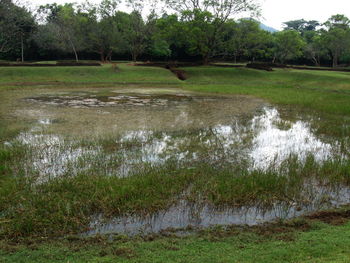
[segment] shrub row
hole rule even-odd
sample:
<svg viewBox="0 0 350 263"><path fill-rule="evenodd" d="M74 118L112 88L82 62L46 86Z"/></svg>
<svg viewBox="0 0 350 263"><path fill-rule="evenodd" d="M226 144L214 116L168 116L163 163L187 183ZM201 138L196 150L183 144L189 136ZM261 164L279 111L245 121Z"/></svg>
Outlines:
<svg viewBox="0 0 350 263"><path fill-rule="evenodd" d="M94 63L72 62L59 62L55 64L49 64L27 63L9 63L5 62L7 63L0 63L0 67L55 67L74 66L101 66L101 64L99 63Z"/></svg>

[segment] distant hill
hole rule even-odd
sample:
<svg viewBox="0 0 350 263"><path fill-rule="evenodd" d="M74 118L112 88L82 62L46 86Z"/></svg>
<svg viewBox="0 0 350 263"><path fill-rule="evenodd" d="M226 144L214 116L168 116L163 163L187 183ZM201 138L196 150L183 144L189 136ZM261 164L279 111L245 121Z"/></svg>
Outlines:
<svg viewBox="0 0 350 263"><path fill-rule="evenodd" d="M260 27L261 29L272 33L280 31L276 29L268 26L253 18L242 18L239 20L249 20L254 21L260 24Z"/></svg>
<svg viewBox="0 0 350 263"><path fill-rule="evenodd" d="M271 33L278 32L278 30L274 28L268 26L262 23L260 23L260 28L266 31L271 32Z"/></svg>

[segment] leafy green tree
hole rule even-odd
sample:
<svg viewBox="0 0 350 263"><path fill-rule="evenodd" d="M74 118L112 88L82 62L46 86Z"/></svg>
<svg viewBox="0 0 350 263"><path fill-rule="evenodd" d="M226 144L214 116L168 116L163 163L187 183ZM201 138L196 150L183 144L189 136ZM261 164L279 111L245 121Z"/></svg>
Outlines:
<svg viewBox="0 0 350 263"><path fill-rule="evenodd" d="M113 52L121 52L126 45L122 35L121 28L126 27L129 15L126 13L118 11L119 1L102 1L98 7L90 6L89 9L89 16L88 14L89 21L87 26L86 41L89 51L99 54L102 62L111 61Z"/></svg>
<svg viewBox="0 0 350 263"><path fill-rule="evenodd" d="M129 20L127 25L123 29L125 39L130 53L133 61L136 62L138 57L144 53L148 49L152 49L151 46L154 46L153 51L158 52L165 50L162 50L166 43L156 38L155 34L156 30L156 24L157 16L155 10L155 6L150 5L150 12L146 20L143 19L142 14L145 13L146 5L151 3L146 1L138 0L128 0L129 6L133 9L129 16Z"/></svg>
<svg viewBox="0 0 350 263"><path fill-rule="evenodd" d="M204 11L197 10L193 11L184 11L181 18L182 22L182 30L181 32L187 36L186 43L187 50L190 55L194 56L201 55L203 64L208 64L210 58L215 55L216 48L218 44L218 33L214 31L217 29L216 25L217 21L215 21L213 16L210 12Z"/></svg>
<svg viewBox="0 0 350 263"><path fill-rule="evenodd" d="M327 29L322 31L321 40L326 48L328 49L331 56L332 60L333 67L337 67L341 56L345 55L350 49L350 27L349 29L350 21L348 18L343 15L335 15L330 18L324 25L325 25Z"/></svg>
<svg viewBox="0 0 350 263"><path fill-rule="evenodd" d="M133 61L136 62L138 57L146 50L148 42L148 38L150 37L151 32L149 32L150 28L150 22L145 22L142 17L141 13L135 10L129 15L129 20L127 26L123 30L124 36L126 40Z"/></svg>
<svg viewBox="0 0 350 263"><path fill-rule="evenodd" d="M155 32L153 38L153 43L151 47L151 55L154 51L153 49L158 45L161 49L161 53L166 56L178 57L185 53L188 57L187 50L188 38L186 34L184 34L184 23L180 21L176 14L169 15L164 13L162 16L156 20L155 28ZM179 32L183 32L180 35ZM159 54L156 50L155 52Z"/></svg>
<svg viewBox="0 0 350 263"><path fill-rule="evenodd" d="M286 22L284 22L284 29L287 30L294 30L299 32L302 34L307 31L314 31L321 25L318 21L314 20L312 20L308 21L303 19L298 19L300 20L294 20Z"/></svg>
<svg viewBox="0 0 350 263"><path fill-rule="evenodd" d="M27 10L23 7L18 6L14 4L11 0L2 0L0 3L0 53L6 53L15 50L19 49L21 56L21 61L24 62L24 54L26 43L29 39L33 33L36 27L36 23L32 14Z"/></svg>
<svg viewBox="0 0 350 263"><path fill-rule="evenodd" d="M288 59L289 60L295 59L303 55L303 49L305 46L305 42L297 31L293 30L287 30L275 33L275 56L281 63L285 63Z"/></svg>
<svg viewBox="0 0 350 263"><path fill-rule="evenodd" d="M85 13L82 12L71 3L63 5L49 4L39 7L39 12L46 15L46 19L48 27L45 29L50 31L48 33L56 36L56 40L53 44L55 48L60 49L64 51L71 51L74 53L76 62L80 60L79 59L78 52L86 49L86 43L85 41L86 31L85 31L88 20Z"/></svg>
<svg viewBox="0 0 350 263"><path fill-rule="evenodd" d="M316 31L310 31L306 34L305 34L304 38L306 41L306 43L304 51L305 57L309 59L313 62L315 66L320 66L321 62L321 58L327 56L327 51L324 46L322 42L322 38L320 32Z"/></svg>
<svg viewBox="0 0 350 263"><path fill-rule="evenodd" d="M224 35L223 47L225 56L232 57L232 55L236 63L238 57L245 57L254 62L256 58L265 59L269 54L271 52L272 42L273 41L271 33L268 32L261 29L259 24L257 21L249 19L241 19L237 22L233 21L228 21L226 24L226 29Z"/></svg>
<svg viewBox="0 0 350 263"><path fill-rule="evenodd" d="M211 1L205 0L164 0L169 8L173 9L181 15L181 19L184 23L184 32L188 38L189 42L189 52L194 55L196 53L200 54L204 64L208 63L210 58L215 55L215 52L219 44L225 24L229 18L243 12L257 12L259 8L256 0L215 0Z"/></svg>

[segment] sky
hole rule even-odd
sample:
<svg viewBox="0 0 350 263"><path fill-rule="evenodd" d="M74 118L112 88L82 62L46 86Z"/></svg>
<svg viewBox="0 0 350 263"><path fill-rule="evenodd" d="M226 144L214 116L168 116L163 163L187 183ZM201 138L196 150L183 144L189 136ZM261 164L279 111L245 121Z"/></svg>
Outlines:
<svg viewBox="0 0 350 263"><path fill-rule="evenodd" d="M260 19L263 23L278 30L282 29L284 22L303 18L307 20L317 20L324 23L330 16L337 14L343 14L350 18L350 0L260 0L262 3L262 16ZM83 0L26 0L33 5L39 5L56 2L56 3L75 2L80 2ZM92 2L100 2L100 0L89 0Z"/></svg>

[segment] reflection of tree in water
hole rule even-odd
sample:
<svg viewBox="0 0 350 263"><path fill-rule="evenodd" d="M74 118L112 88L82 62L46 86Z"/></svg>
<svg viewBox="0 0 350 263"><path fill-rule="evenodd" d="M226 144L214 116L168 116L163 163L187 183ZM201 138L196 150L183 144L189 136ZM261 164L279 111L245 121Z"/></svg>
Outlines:
<svg viewBox="0 0 350 263"><path fill-rule="evenodd" d="M164 163L165 161L172 160L181 164L191 164L191 165L203 163L214 165L219 168L228 165L238 165L241 167L267 168L271 162L281 163L286 158L292 154L296 154L301 160L310 153L315 155L317 160L323 160L329 157L334 147L330 144L324 143L317 138L312 132L308 123L298 121L294 123L287 121L281 119L277 110L266 108L264 112L259 115L252 118L237 118L233 117L230 124L220 124L205 128L181 130L165 132L139 131L126 135L136 141L142 141L141 147L136 150L137 156L134 160L139 160L143 162L156 163ZM183 115L188 117L188 113Z"/></svg>
<svg viewBox="0 0 350 263"><path fill-rule="evenodd" d="M227 163L237 163L241 164L249 159L249 150L252 146L252 142L257 131L252 130L251 120L244 118L235 118L230 125L217 125L213 127L198 129L192 129L169 132L138 131L129 133L121 139L122 141L126 138L131 141L145 142L143 143L137 143L140 147L133 149L127 157L130 159L131 155L144 162L157 162L162 163L170 159L180 162L184 164L188 163L192 164L197 163L208 163L219 167Z"/></svg>
<svg viewBox="0 0 350 263"><path fill-rule="evenodd" d="M223 113L221 118L216 118L220 105L204 107L208 102L195 107L184 105L169 115L165 121L159 117L167 114L162 112L148 116L150 111L137 111L142 122L137 123L135 130L127 129L122 134L118 133L108 136L104 135L102 140L89 141L86 145L78 140L74 145L64 140L50 147L50 152L46 151L43 157L39 158L39 154L33 154L29 159L38 158L31 163L41 164L40 159L50 159L54 163L63 163L59 160L71 152L75 152L69 163L70 167L79 167L70 171L81 170L87 167L94 173L125 176L135 173L143 172L146 166L159 167L169 162L176 164L176 167L196 167L204 164L208 164L218 169L223 168L239 168L243 169L258 168L264 169L277 160L276 164L280 163L293 153L301 159L305 157L310 153L315 155L317 161L323 161L340 154L339 143L335 140L328 143L320 140L313 132L309 122L298 120L294 122L281 118L279 112L274 108L266 108L253 117L251 113L239 117L232 111ZM68 170L64 166L57 171L50 166L47 171L45 167L34 167L43 173L48 174L53 173L57 175L64 173ZM38 143L28 142L19 137L20 142L33 145L33 151L42 152L40 147L46 145L45 141ZM43 129L47 126L52 127L56 125L49 119L39 123ZM173 126L168 125L172 116L175 116ZM199 113L200 106L203 106L203 111ZM46 136L41 136L42 140L46 140ZM275 158L278 153L279 158ZM210 119L209 123L205 122Z"/></svg>

